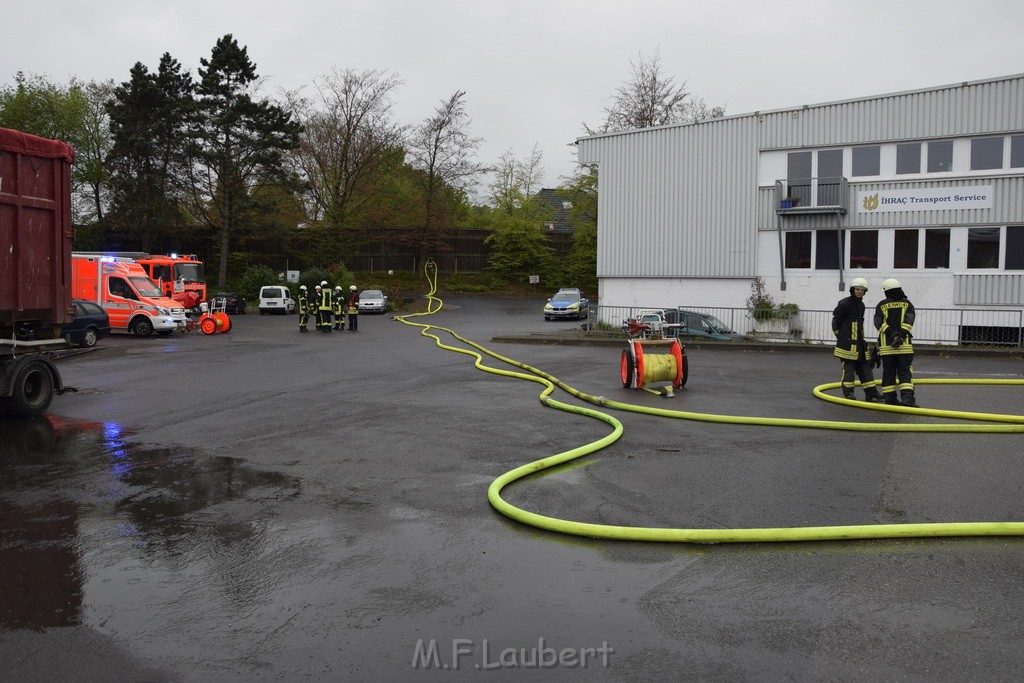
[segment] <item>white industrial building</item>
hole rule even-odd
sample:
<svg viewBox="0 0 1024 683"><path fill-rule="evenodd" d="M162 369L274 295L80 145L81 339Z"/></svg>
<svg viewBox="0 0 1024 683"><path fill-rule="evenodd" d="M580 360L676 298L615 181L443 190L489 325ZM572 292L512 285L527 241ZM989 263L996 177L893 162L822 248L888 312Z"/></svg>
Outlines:
<svg viewBox="0 0 1024 683"><path fill-rule="evenodd" d="M597 273L601 306L673 306L742 307L758 275L776 302L796 304L803 310L831 310L856 276L870 282L869 306L881 298L880 283L895 276L918 308L970 311L978 325L1020 329L1024 306L1024 74L917 90L582 138L578 140L579 162L599 166Z"/></svg>

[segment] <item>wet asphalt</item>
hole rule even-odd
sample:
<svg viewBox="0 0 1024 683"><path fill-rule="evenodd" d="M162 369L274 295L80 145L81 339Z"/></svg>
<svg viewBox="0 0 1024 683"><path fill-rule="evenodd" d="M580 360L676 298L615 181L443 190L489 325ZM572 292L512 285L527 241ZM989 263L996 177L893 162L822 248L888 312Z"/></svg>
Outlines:
<svg viewBox="0 0 1024 683"><path fill-rule="evenodd" d="M1019 680L1024 674L1024 539L995 537L766 544L696 545L602 541L538 531L496 514L485 499L489 482L511 468L603 437L607 424L543 407L538 384L489 375L389 316L360 315L360 332L298 333L296 316L234 316L228 334L104 339L96 350L58 361L65 383L80 390L56 398L45 418L0 421L0 680L242 681L291 680ZM720 528L916 522L1024 520L1023 435L866 433L713 424L616 412L626 426L622 440L581 462L516 483L504 494L511 503L546 515L607 524ZM543 321L538 300L453 298L431 321L550 374L585 392L656 407L738 415L908 422L934 420L864 411L817 400L810 388L837 379L839 363L829 354L698 348L689 350L689 380L673 400L621 388L617 348L489 342L575 325ZM928 407L1020 414L1020 387L920 386L917 400ZM917 377L1022 377L1020 359L930 356L917 359Z"/></svg>

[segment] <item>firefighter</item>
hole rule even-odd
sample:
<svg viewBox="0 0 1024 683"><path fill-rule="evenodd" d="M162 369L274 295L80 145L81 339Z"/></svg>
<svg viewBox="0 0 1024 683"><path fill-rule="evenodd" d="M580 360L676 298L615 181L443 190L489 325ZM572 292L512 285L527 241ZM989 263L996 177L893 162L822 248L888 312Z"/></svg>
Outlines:
<svg viewBox="0 0 1024 683"><path fill-rule="evenodd" d="M874 379L864 333L865 306L863 298L868 290L868 282L863 278L858 277L852 281L849 296L839 301L833 312L832 330L836 338L836 344L833 354L841 360L841 381L843 396L848 399L855 400L855 387L858 377L865 394L865 400L869 402L880 402L884 400L877 388L878 382Z"/></svg>
<svg viewBox="0 0 1024 683"><path fill-rule="evenodd" d="M874 324L879 333L879 352L882 363L882 392L886 405L902 405L910 407L919 407L916 401L913 380L913 362L912 331L916 315L914 307L905 294L898 280L890 278L883 282L882 287L886 297L875 306Z"/></svg>
<svg viewBox="0 0 1024 683"><path fill-rule="evenodd" d="M318 328L321 332L331 333L332 321L333 302L332 291L326 280L321 282L319 289L318 311L319 315L318 323Z"/></svg>
<svg viewBox="0 0 1024 683"><path fill-rule="evenodd" d="M299 325L300 332L308 332L307 325L310 309L306 285L299 286L298 303Z"/></svg>
<svg viewBox="0 0 1024 683"><path fill-rule="evenodd" d="M359 299L356 285L350 285L350 294L348 304L348 331L358 331L358 303Z"/></svg>
<svg viewBox="0 0 1024 683"><path fill-rule="evenodd" d="M333 313L334 317L333 326L333 330L343 330L345 323L344 313L345 303L345 299L343 289L340 285L335 287L333 295Z"/></svg>

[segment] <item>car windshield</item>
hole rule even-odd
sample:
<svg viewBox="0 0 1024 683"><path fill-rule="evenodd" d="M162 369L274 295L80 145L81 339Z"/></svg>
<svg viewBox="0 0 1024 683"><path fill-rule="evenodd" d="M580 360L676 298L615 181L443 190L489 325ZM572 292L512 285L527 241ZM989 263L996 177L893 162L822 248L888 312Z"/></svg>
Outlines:
<svg viewBox="0 0 1024 683"><path fill-rule="evenodd" d="M163 295L162 291L148 278L140 277L131 277L131 281L140 295L146 297L162 297Z"/></svg>
<svg viewBox="0 0 1024 683"><path fill-rule="evenodd" d="M715 317L710 315L704 315L704 317L709 326L714 328L718 331L724 333L732 333L731 328Z"/></svg>
<svg viewBox="0 0 1024 683"><path fill-rule="evenodd" d="M205 282L204 270L202 264L194 263L176 263L174 266L175 279L184 281L190 283L201 283Z"/></svg>
<svg viewBox="0 0 1024 683"><path fill-rule="evenodd" d="M384 299L382 291L377 290L367 290L361 293L360 298L370 300L368 299L380 300Z"/></svg>
<svg viewBox="0 0 1024 683"><path fill-rule="evenodd" d="M575 292L557 292L551 299L552 302L563 303L574 303L580 301L581 297L579 293Z"/></svg>

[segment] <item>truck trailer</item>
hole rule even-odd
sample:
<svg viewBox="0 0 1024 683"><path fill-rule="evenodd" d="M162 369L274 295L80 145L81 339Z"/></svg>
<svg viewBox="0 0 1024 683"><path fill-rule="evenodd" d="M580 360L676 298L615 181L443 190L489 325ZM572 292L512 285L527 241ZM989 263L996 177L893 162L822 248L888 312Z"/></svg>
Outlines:
<svg viewBox="0 0 1024 683"><path fill-rule="evenodd" d="M0 411L10 416L34 416L43 413L50 405L53 395L65 391L59 372L44 352L67 347L60 326L72 319L75 311L71 294L71 256L74 233L70 213L70 179L75 150L68 144L0 127Z"/></svg>

